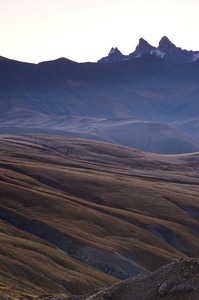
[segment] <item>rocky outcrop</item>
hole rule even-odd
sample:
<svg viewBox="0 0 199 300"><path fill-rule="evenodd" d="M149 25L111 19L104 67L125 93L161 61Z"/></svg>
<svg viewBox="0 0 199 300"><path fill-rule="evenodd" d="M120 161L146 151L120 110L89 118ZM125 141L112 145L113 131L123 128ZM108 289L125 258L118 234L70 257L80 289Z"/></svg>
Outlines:
<svg viewBox="0 0 199 300"><path fill-rule="evenodd" d="M91 295L82 297L70 298L67 300L103 300L107 299L118 300L155 300L166 299L173 300L177 299L186 300L192 299L191 300L198 299L199 285L199 259L190 259L186 260L182 259L179 259L159 269L155 272L150 275L145 277L139 276L132 278L116 284L110 287L96 292Z"/></svg>

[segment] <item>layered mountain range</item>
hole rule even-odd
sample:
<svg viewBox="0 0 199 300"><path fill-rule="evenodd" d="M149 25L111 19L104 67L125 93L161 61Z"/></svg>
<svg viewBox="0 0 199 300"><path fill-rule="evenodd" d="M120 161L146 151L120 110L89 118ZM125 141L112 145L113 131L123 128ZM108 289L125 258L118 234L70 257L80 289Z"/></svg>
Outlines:
<svg viewBox="0 0 199 300"><path fill-rule="evenodd" d="M134 52L133 52L128 55L124 55L119 51L117 47L116 48L112 48L109 53L108 56L104 57L97 62L100 63L112 63L124 61L134 59L140 57L144 55L150 55L162 58L177 63L182 63L193 62L199 60L199 51L192 51L184 50L179 47L177 47L176 47L166 36L162 37L157 48L151 45L145 40L142 38L140 38L139 42Z"/></svg>
<svg viewBox="0 0 199 300"><path fill-rule="evenodd" d="M83 137L125 145L148 151L162 153L181 153L199 151L199 65L197 61L193 63L179 64L151 55L145 55L137 58L113 64L89 63L77 63L64 58L37 64L24 63L4 58L0 59L0 133L44 133Z"/></svg>
<svg viewBox="0 0 199 300"><path fill-rule="evenodd" d="M154 48L141 39L137 52L124 59L117 49L118 63L77 63L64 58L35 64L24 63L0 57L0 246L0 300L17 299L80 300L93 299L136 300L179 299L183 300L198 299L198 260L190 257L197 257L199 252L199 175L199 62L195 59L180 63L180 49L176 50L177 63L161 54L165 48ZM115 55L115 48L110 54Z"/></svg>

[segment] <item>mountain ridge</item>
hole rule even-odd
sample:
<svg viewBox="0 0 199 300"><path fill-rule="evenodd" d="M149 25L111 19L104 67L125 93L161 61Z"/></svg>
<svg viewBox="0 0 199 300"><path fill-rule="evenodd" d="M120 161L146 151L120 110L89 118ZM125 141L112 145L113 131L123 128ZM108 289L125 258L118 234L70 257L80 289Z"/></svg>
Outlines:
<svg viewBox="0 0 199 300"><path fill-rule="evenodd" d="M1 107L0 118L0 133L44 133L80 136L98 140L110 141L138 148L157 152L168 151L168 153L181 153L183 148L189 152L198 151L199 139L198 129L199 117L198 113L199 109L198 97L199 93L199 63L176 64L152 55L145 55L135 59L123 61L116 64L77 63L64 58L38 64L32 64L8 60L0 61L0 103ZM146 133L138 136L136 132ZM149 141L147 132L153 140ZM172 143L170 137L175 138Z"/></svg>
<svg viewBox="0 0 199 300"><path fill-rule="evenodd" d="M139 42L134 51L128 55L124 55L117 49L118 53L120 53L120 55L116 57L112 56L110 52L109 52L108 56L104 57L103 58L98 60L98 63L114 63L123 61L128 60L135 59L141 56L146 55L150 55L159 57L163 59L169 60L175 63L183 63L194 62L198 60L199 60L199 51L185 50L181 49L180 47L176 47L166 36L164 36L160 39L158 47L155 47L149 44L145 39L141 38L140 37Z"/></svg>

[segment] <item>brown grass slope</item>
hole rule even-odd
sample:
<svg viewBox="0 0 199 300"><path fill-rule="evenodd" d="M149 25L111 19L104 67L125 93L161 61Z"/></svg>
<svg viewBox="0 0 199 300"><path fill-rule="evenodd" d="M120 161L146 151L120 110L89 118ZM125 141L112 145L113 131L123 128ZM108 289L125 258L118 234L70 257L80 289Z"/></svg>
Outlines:
<svg viewBox="0 0 199 300"><path fill-rule="evenodd" d="M198 153L182 155L164 155L150 154L111 144L80 139L66 138L58 136L2 135L0 139L0 243L0 291L8 295L15 291L31 294L51 293L78 294L86 293L96 287L104 286L137 274L146 274L180 256L197 257L199 252L199 224L198 177L199 157Z"/></svg>

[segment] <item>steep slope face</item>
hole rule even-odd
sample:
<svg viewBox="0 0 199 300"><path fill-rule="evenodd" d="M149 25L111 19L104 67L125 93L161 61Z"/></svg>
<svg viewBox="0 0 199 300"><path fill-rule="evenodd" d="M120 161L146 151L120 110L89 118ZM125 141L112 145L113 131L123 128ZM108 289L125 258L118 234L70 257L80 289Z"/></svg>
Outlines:
<svg viewBox="0 0 199 300"><path fill-rule="evenodd" d="M140 56L152 53L156 48L151 45L145 40L142 38L140 38L139 42L134 52L130 54L129 53L129 57L130 59L140 57Z"/></svg>
<svg viewBox="0 0 199 300"><path fill-rule="evenodd" d="M39 295L42 291L50 293L84 294L96 287L112 283L138 274L146 274L178 257L196 257L199 251L198 196L198 154L164 156L145 153L112 144L72 138L37 136L1 136L0 189L1 200L0 207L1 266L0 271L5 285L20 292Z"/></svg>

